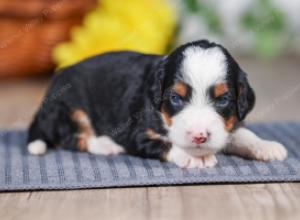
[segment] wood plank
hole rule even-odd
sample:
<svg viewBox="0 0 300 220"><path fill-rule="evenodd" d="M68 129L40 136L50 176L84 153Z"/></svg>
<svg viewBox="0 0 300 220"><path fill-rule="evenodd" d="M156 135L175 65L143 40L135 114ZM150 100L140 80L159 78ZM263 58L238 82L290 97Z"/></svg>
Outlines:
<svg viewBox="0 0 300 220"><path fill-rule="evenodd" d="M226 219L255 220L262 219L266 220L287 219L300 219L300 184L290 183L285 184L262 184L216 185L187 186L175 187L155 187L133 188L109 189L64 191L44 191L36 192L4 193L0 194L0 213L1 219L9 219L28 220L37 219L42 220L65 219L108 219L112 220L117 219L140 219L160 220L169 219L175 220L184 219Z"/></svg>

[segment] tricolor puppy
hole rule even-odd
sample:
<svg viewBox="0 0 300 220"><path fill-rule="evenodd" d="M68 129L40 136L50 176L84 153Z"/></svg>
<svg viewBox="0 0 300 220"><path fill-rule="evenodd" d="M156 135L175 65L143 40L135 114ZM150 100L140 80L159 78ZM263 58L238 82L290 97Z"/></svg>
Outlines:
<svg viewBox="0 0 300 220"><path fill-rule="evenodd" d="M220 150L252 159L263 160L283 160L287 154L285 148L279 143L263 140L247 129L242 126L242 122L254 105L255 99L254 93L248 82L246 75L228 52L220 45L203 40L186 44L180 47L167 56L150 55L133 52L113 52L96 56L64 69L55 76L29 130L28 149L31 154L45 154L47 147L60 147L85 151L95 154L109 155L113 154L126 153L146 158L155 158L172 162L181 167L194 168L210 167L218 163L214 154Z"/></svg>

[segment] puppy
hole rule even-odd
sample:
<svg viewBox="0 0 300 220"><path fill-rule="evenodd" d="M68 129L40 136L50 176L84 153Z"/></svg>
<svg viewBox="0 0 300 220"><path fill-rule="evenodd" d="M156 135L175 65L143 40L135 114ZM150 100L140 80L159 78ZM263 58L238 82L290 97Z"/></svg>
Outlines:
<svg viewBox="0 0 300 220"><path fill-rule="evenodd" d="M144 54L133 52L112 52L96 56L64 69L55 76L37 113L29 129L28 144L28 149L31 154L45 154L47 147L57 147L88 152L94 154L108 155L126 153L146 158L154 158L175 163L178 167L193 168L213 167L217 162L215 153L222 150L226 152L257 160L283 160L287 155L287 151L281 144L271 141L263 140L243 126L242 122L253 107L255 102L255 96L253 90L249 84L246 75L226 49L218 44L202 40L183 45L166 56Z"/></svg>

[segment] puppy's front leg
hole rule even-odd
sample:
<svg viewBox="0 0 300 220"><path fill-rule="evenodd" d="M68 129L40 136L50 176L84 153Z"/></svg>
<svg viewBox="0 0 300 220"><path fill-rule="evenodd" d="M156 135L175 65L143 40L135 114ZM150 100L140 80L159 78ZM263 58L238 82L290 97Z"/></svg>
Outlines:
<svg viewBox="0 0 300 220"><path fill-rule="evenodd" d="M227 153L234 154L251 159L266 161L273 160L284 160L287 156L287 151L283 145L277 142L265 140L260 138L255 134L247 128L242 127L237 129L234 133L232 133L230 141L228 145L224 151Z"/></svg>
<svg viewBox="0 0 300 220"><path fill-rule="evenodd" d="M173 145L169 151L166 157L167 161L175 163L178 166L182 168L199 168L212 167L217 164L217 160L214 154L199 157L193 156L189 154L179 147Z"/></svg>

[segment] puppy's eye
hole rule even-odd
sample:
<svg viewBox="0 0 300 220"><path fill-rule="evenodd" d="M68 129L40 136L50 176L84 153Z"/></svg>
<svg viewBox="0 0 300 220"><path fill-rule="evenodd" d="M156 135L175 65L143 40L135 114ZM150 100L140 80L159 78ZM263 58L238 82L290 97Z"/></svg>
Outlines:
<svg viewBox="0 0 300 220"><path fill-rule="evenodd" d="M170 97L170 100L173 105L178 106L182 105L182 100L180 96L176 94L172 94Z"/></svg>
<svg viewBox="0 0 300 220"><path fill-rule="evenodd" d="M216 102L217 106L222 107L224 107L228 105L230 101L229 97L227 96L221 96L217 98Z"/></svg>

